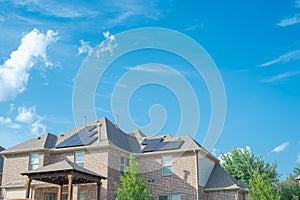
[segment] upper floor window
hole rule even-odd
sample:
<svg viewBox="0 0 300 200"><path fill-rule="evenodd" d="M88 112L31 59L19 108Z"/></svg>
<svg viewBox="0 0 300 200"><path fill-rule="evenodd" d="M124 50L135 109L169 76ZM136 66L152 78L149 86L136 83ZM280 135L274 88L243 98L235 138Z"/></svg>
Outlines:
<svg viewBox="0 0 300 200"><path fill-rule="evenodd" d="M171 194L170 196L170 200L181 200L181 195L179 194Z"/></svg>
<svg viewBox="0 0 300 200"><path fill-rule="evenodd" d="M129 166L129 159L124 157L121 157L120 166L120 171L123 176L126 167Z"/></svg>
<svg viewBox="0 0 300 200"><path fill-rule="evenodd" d="M76 164L82 167L84 167L84 162L85 152L81 151L83 152L75 152L74 158L75 157L74 159Z"/></svg>
<svg viewBox="0 0 300 200"><path fill-rule="evenodd" d="M172 156L163 156L162 159L162 175L171 175L172 173L173 168L172 165Z"/></svg>
<svg viewBox="0 0 300 200"><path fill-rule="evenodd" d="M162 195L160 195L156 198L159 200L168 200L168 195L166 194Z"/></svg>
<svg viewBox="0 0 300 200"><path fill-rule="evenodd" d="M31 154L30 157L29 170L34 170L39 168L39 158L41 156L37 153L35 154Z"/></svg>

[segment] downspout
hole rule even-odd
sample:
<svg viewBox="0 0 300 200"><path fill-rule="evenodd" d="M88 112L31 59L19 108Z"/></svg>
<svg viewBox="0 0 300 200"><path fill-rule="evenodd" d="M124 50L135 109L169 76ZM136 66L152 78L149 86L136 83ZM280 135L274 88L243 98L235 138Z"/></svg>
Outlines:
<svg viewBox="0 0 300 200"><path fill-rule="evenodd" d="M196 199L199 200L199 182L198 169L199 171L198 164L198 157L197 150L194 149L195 157L196 172L196 185L197 195L196 193L197 197Z"/></svg>

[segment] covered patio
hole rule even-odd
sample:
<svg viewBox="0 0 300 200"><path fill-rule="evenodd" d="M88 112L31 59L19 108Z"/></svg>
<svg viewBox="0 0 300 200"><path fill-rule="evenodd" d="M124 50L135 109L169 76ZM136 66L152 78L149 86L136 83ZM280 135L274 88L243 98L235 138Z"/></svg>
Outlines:
<svg viewBox="0 0 300 200"><path fill-rule="evenodd" d="M73 184L96 183L97 185L97 200L100 200L101 188L102 183L101 182L102 179L107 179L107 178L91 171L77 165L66 159L62 161L43 167L39 169L21 173L22 175L27 176L26 193L26 198L29 198L31 184L32 180L40 181L58 185L57 200L62 200L62 189L63 185L68 185L68 200L72 200L73 188Z"/></svg>

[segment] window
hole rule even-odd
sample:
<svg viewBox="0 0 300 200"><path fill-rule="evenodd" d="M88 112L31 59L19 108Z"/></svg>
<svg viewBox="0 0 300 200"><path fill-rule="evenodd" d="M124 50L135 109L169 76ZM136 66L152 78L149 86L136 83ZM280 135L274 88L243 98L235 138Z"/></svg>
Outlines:
<svg viewBox="0 0 300 200"><path fill-rule="evenodd" d="M62 200L68 200L68 194L62 194Z"/></svg>
<svg viewBox="0 0 300 200"><path fill-rule="evenodd" d="M37 154L31 154L30 157L30 161L29 170L34 170L39 168L39 156L41 155Z"/></svg>
<svg viewBox="0 0 300 200"><path fill-rule="evenodd" d="M179 194L171 194L170 196L170 200L181 200L181 195Z"/></svg>
<svg viewBox="0 0 300 200"><path fill-rule="evenodd" d="M84 162L85 152L76 152L75 155L75 163L80 166L83 167L84 167Z"/></svg>
<svg viewBox="0 0 300 200"><path fill-rule="evenodd" d="M44 195L45 198L43 199L48 200L56 200L57 198L57 194L55 193L45 193L45 197Z"/></svg>
<svg viewBox="0 0 300 200"><path fill-rule="evenodd" d="M80 194L80 200L85 200L85 194L86 193L82 192Z"/></svg>
<svg viewBox="0 0 300 200"><path fill-rule="evenodd" d="M168 195L159 195L157 199L160 200L168 200Z"/></svg>
<svg viewBox="0 0 300 200"><path fill-rule="evenodd" d="M121 157L120 166L120 172L123 176L124 173L125 167L125 158L123 157Z"/></svg>
<svg viewBox="0 0 300 200"><path fill-rule="evenodd" d="M165 175L171 175L172 173L172 156L163 156L162 159L162 174Z"/></svg>

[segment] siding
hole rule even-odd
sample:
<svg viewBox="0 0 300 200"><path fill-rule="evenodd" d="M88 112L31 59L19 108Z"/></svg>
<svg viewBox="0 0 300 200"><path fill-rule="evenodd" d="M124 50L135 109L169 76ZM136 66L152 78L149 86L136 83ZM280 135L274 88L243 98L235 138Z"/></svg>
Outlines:
<svg viewBox="0 0 300 200"><path fill-rule="evenodd" d="M199 184L200 186L205 187L206 184L214 167L215 163L215 162L210 159L203 154L199 153L198 154L198 166Z"/></svg>

